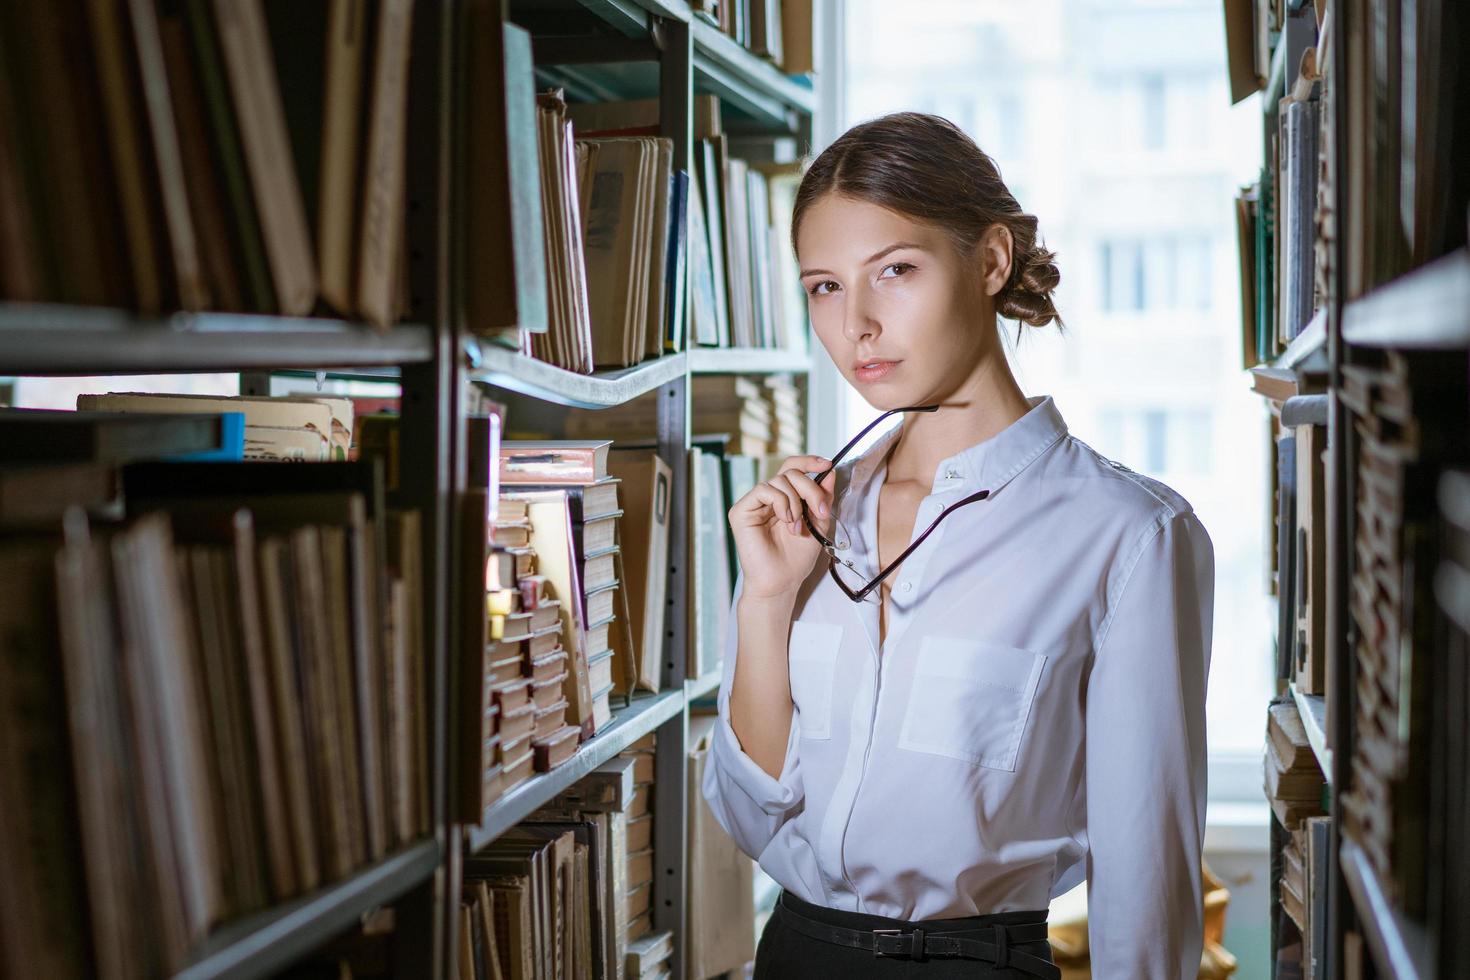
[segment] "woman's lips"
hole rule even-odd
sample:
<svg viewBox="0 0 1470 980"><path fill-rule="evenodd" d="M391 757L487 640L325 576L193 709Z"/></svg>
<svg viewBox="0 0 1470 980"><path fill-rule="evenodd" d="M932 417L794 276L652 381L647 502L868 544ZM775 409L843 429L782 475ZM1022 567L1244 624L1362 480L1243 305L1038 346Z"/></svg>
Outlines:
<svg viewBox="0 0 1470 980"><path fill-rule="evenodd" d="M856 380L865 383L883 380L894 371L901 362L892 360L872 360L856 365L854 371Z"/></svg>

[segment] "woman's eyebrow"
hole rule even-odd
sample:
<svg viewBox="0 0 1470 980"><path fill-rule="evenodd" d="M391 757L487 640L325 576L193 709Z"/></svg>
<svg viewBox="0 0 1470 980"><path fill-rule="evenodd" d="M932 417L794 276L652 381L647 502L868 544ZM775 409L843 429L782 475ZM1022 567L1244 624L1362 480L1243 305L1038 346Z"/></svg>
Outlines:
<svg viewBox="0 0 1470 980"><path fill-rule="evenodd" d="M866 259L862 264L867 265L880 259L893 251L906 248L910 248L923 250L924 246L910 242L897 242L887 246ZM805 269L800 272L800 277L819 274L828 275L836 275L830 271L823 269Z"/></svg>

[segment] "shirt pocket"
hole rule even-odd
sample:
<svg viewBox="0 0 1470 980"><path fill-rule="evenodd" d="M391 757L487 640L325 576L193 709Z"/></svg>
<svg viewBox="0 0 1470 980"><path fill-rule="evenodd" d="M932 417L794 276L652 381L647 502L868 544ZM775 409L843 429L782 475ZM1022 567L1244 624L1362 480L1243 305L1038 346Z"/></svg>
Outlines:
<svg viewBox="0 0 1470 980"><path fill-rule="evenodd" d="M1046 655L997 643L966 638L932 635L923 637L898 742L900 748L945 756L987 768L1015 772L1021 741Z"/></svg>
<svg viewBox="0 0 1470 980"><path fill-rule="evenodd" d="M835 667L840 648L843 631L840 625L796 620L792 624L788 650L790 687L802 738L829 739L831 735L831 721Z"/></svg>

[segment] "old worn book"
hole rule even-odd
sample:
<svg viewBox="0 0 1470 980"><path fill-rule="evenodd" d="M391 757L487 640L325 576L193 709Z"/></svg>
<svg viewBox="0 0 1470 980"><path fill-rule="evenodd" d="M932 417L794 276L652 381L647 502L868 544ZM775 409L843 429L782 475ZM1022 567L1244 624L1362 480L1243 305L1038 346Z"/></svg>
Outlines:
<svg viewBox="0 0 1470 980"><path fill-rule="evenodd" d="M579 732L575 726L565 725L551 734L539 740L533 737L532 743L536 758L535 767L537 771L547 772L567 761L575 753L579 740Z"/></svg>
<svg viewBox="0 0 1470 980"><path fill-rule="evenodd" d="M404 219L404 199L409 55L413 0L384 0L379 4L369 86L366 92L367 122L356 288L357 310L372 324L383 330L396 318L393 290L397 277L402 241L400 232Z"/></svg>
<svg viewBox="0 0 1470 980"><path fill-rule="evenodd" d="M541 655L533 657L530 661L531 679L537 683L561 676L562 671L566 669L567 655L565 650L558 648Z"/></svg>
<svg viewBox="0 0 1470 980"><path fill-rule="evenodd" d="M278 85L260 0L215 0L212 6L215 27L244 151L244 158L258 213L279 312L290 315L308 315L318 292L317 267L291 153Z"/></svg>
<svg viewBox="0 0 1470 980"><path fill-rule="evenodd" d="M543 708L555 703L562 697L568 682L569 671L565 670L542 681L532 681L531 687L532 695L532 701L539 707Z"/></svg>
<svg viewBox="0 0 1470 980"><path fill-rule="evenodd" d="M503 440L500 445L499 471L503 494L514 499L516 495L508 492L514 485L571 484L594 484L606 477L608 449L613 441L606 439L568 440Z"/></svg>
<svg viewBox="0 0 1470 980"><path fill-rule="evenodd" d="M493 698L493 702L501 707L503 711L510 711L520 707L531 700L531 685L535 682L529 677L521 677L515 680L492 685L489 689Z"/></svg>
<svg viewBox="0 0 1470 980"><path fill-rule="evenodd" d="M226 444L226 424L216 409L195 409L186 414L170 417L145 417L108 409L76 411L12 408L0 410L0 445L4 446L7 464L38 462L47 463L80 462L115 464L216 451Z"/></svg>
<svg viewBox="0 0 1470 980"><path fill-rule="evenodd" d="M660 671L667 577L669 505L673 473L653 449L611 453L609 470L622 478L624 510L620 548L623 560L623 581L632 622L628 631L612 630L608 643L619 655L621 667L614 671L615 690L622 694L636 688L658 692L660 685Z"/></svg>
<svg viewBox="0 0 1470 980"><path fill-rule="evenodd" d="M520 750L519 740L534 731L536 713L539 708L528 700L521 705L509 708L502 706L499 723L501 739L501 756L502 760L508 757L506 749Z"/></svg>
<svg viewBox="0 0 1470 980"><path fill-rule="evenodd" d="M308 400L128 392L78 395L78 409L85 411L156 414L239 412L245 415L245 458L250 459L274 459L298 461L323 461L331 458L333 442L333 410L331 405L317 400Z"/></svg>
<svg viewBox="0 0 1470 980"><path fill-rule="evenodd" d="M535 719L533 741L544 739L555 733L563 726L565 719L566 702L564 698L546 708L533 708Z"/></svg>
<svg viewBox="0 0 1470 980"><path fill-rule="evenodd" d="M546 332L549 324L545 238L538 147L535 138L509 139L508 134L533 134L537 123L530 35L522 28L504 20L500 4L485 0L470 0L464 12L462 39L468 54L465 168L477 178L469 182L465 208L467 216L466 267L477 271L464 279L466 329L518 347L521 331Z"/></svg>

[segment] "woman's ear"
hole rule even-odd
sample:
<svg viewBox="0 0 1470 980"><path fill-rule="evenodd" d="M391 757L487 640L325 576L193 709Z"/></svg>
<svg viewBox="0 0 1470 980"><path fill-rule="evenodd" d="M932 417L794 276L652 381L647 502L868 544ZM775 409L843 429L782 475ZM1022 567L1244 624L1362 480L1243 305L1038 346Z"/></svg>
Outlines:
<svg viewBox="0 0 1470 980"><path fill-rule="evenodd" d="M1013 239L1010 229L1002 223L997 222L988 227L977 244L975 253L980 265L982 283L986 295L993 296L1003 289L1010 278L1013 255Z"/></svg>

